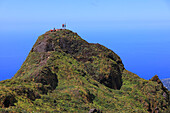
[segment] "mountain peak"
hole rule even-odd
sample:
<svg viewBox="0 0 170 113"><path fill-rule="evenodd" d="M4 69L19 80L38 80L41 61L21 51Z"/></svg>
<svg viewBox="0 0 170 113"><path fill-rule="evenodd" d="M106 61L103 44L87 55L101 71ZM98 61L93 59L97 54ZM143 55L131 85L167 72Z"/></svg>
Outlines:
<svg viewBox="0 0 170 113"><path fill-rule="evenodd" d="M37 73L39 75L40 71L43 71L44 67L52 67L51 65L55 66L56 64L55 63L49 64L48 63L50 59L56 60L55 55L58 54L66 55L76 60L79 64L84 63L83 66L84 70L80 70L86 75L90 76L94 79L110 88L116 89L120 89L122 84L122 80L121 75L124 69L124 66L119 56L109 49L99 44L95 44L89 43L81 38L78 34L66 29L60 29L62 30L55 31L53 32L49 31L44 34L40 36L34 45L29 55L23 65L27 65L20 69L15 76L16 78L29 79L33 79L37 82L43 81L47 81L44 83L48 83L47 79L44 78L39 76L37 81ZM38 57L36 56L40 56L36 59L39 61L32 63L34 64L30 64L30 62L34 62L32 58ZM34 72L33 70L31 74L29 71L30 71L27 64L29 64L29 67L30 67L34 68ZM37 67L33 66L35 67L30 66L31 65L37 65ZM51 73L53 68L51 68ZM42 80L38 80L40 79L44 79ZM102 71L99 70L104 70Z"/></svg>
<svg viewBox="0 0 170 113"><path fill-rule="evenodd" d="M52 32L50 31L49 31L39 37L37 41L32 49L32 52L42 52L53 51L57 51L57 49L71 49L70 48L71 47L67 48L69 47L67 46L72 46L76 44L76 47L79 43L79 45L82 44L86 43L87 45L87 42L81 38L78 34L66 29L61 29L57 31ZM72 49L73 49L75 48L71 48Z"/></svg>
<svg viewBox="0 0 170 113"><path fill-rule="evenodd" d="M128 113L135 112L168 112L169 104L169 92L162 84L157 75L150 80L145 80L125 69L123 64L119 56L111 50L99 44L89 43L81 38L78 34L66 29L62 29L55 31L48 31L39 37L21 67L11 80L0 81L0 111L5 112L76 112L130 112Z"/></svg>

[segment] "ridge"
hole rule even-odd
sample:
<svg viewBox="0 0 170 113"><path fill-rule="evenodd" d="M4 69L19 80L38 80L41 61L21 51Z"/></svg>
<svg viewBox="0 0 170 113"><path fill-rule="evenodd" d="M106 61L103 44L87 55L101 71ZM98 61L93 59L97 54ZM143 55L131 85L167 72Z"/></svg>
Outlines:
<svg viewBox="0 0 170 113"><path fill-rule="evenodd" d="M0 81L0 112L4 113L34 112L83 112L123 112L151 113L166 112L170 112L170 92L165 88L157 75L149 80L142 79L137 75L125 69L121 59L118 55L111 50L100 44L89 43L81 38L77 33L67 29L61 29L53 32L49 31L39 36L21 67L17 72L12 79Z"/></svg>

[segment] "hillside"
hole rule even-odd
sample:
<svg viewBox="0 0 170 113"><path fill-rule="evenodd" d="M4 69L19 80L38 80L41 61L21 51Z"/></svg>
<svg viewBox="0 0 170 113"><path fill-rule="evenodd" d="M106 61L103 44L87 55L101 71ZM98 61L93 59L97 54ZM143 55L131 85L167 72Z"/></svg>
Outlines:
<svg viewBox="0 0 170 113"><path fill-rule="evenodd" d="M149 80L145 80L133 73L126 70L119 56L111 50L99 44L89 43L81 38L78 34L71 31L63 29L55 32L46 31L46 33L38 37L38 38L25 61L12 79L3 81L0 82L0 111L3 112L42 112L75 112L86 113L95 108L96 111L101 112L113 113L114 112L125 112L129 113L134 112L140 113L141 112L168 112L170 103L168 90L162 84L157 75Z"/></svg>
<svg viewBox="0 0 170 113"><path fill-rule="evenodd" d="M170 78L165 78L167 79L161 79L162 82L166 88L170 91Z"/></svg>

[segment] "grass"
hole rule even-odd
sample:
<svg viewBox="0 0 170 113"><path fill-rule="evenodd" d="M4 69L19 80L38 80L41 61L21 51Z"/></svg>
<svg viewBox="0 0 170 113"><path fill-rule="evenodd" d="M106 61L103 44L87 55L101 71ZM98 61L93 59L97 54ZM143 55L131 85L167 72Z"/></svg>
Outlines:
<svg viewBox="0 0 170 113"><path fill-rule="evenodd" d="M112 113L114 112L119 113L145 112L144 113L148 112L149 103L151 109L158 107L160 111L164 111L168 108L163 107L163 105L168 105L168 101L166 101L162 94L163 94L162 86L156 82L145 80L134 74L124 69L123 65L119 56L110 50L105 47L98 44L90 44L85 41L79 36L75 33L71 31L67 30L62 30L55 32L49 32L39 37L33 48L36 47L39 42L46 40L46 37L51 38L55 45L54 51L42 52L36 52L32 49L27 58L19 70L12 79L3 81L0 82L0 111L5 112L37 112L49 112L53 113L58 112L80 112L84 113L89 111L90 109L95 108L102 110L103 112ZM109 77L112 73L117 74L122 80L121 89L114 89L101 82L101 77L105 78L107 83L109 83ZM55 89L52 89L48 80L53 79L51 75L56 75L58 81L55 81L58 83ZM10 95L9 102L14 103L14 105L5 108L4 105L5 100L8 95ZM38 74L42 82L36 82ZM47 73L45 79L43 73ZM47 82L45 85L43 81Z"/></svg>

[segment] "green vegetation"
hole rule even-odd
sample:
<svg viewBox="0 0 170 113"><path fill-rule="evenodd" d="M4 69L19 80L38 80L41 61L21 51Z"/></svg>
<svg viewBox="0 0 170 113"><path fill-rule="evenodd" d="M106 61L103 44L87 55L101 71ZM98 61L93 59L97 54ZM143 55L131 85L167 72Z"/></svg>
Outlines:
<svg viewBox="0 0 170 113"><path fill-rule="evenodd" d="M119 56L110 50L99 44L91 44L82 39L75 33L69 30L62 30L54 32L47 32L41 36L40 36L30 52L26 60L12 79L3 81L0 82L0 112L48 112L74 112L87 113L90 109L95 108L108 113L130 113L134 112L139 113L154 112L159 109L159 112L168 112L169 102L169 95L167 90L158 80L154 78L151 80L145 80L125 69Z"/></svg>

